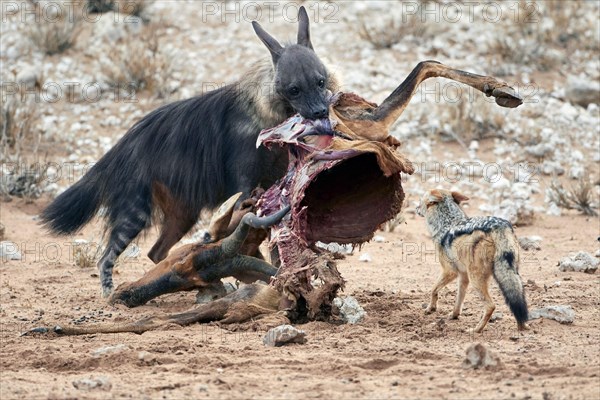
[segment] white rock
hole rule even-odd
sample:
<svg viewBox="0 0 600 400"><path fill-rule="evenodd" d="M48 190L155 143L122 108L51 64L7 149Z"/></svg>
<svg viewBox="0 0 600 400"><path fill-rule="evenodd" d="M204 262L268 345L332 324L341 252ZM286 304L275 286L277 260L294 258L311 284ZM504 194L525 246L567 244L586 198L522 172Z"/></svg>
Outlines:
<svg viewBox="0 0 600 400"><path fill-rule="evenodd" d="M377 243L381 243L385 242L385 237L379 235L375 235L377 236L374 236L373 241Z"/></svg>
<svg viewBox="0 0 600 400"><path fill-rule="evenodd" d="M127 345L123 344L117 344L119 345L111 346L104 346L97 349L93 351L92 355L95 357L99 357L103 355L110 354L114 354L122 352L128 350L129 348Z"/></svg>
<svg viewBox="0 0 600 400"><path fill-rule="evenodd" d="M26 66L21 69L17 74L16 79L17 83L23 88L27 88L30 89L36 87L39 83L39 74L36 68L30 66Z"/></svg>
<svg viewBox="0 0 600 400"><path fill-rule="evenodd" d="M267 346L274 347L282 346L282 345L290 343L298 343L302 344L306 342L306 333L290 325L281 325L276 327L269 330L263 338L263 344Z"/></svg>
<svg viewBox="0 0 600 400"><path fill-rule="evenodd" d="M76 380L72 382L73 386L77 389L82 390L94 390L96 389L101 390L108 391L112 389L112 383L108 377L97 377L93 378L85 378Z"/></svg>
<svg viewBox="0 0 600 400"><path fill-rule="evenodd" d="M360 255L359 260L361 262L371 262L372 260L371 256L368 253L364 253Z"/></svg>
<svg viewBox="0 0 600 400"><path fill-rule="evenodd" d="M559 269L562 271L572 271L589 273L593 273L597 270L600 265L600 261L595 257L589 253L580 250L577 254L570 254L570 255L561 259L559 263Z"/></svg>
<svg viewBox="0 0 600 400"><path fill-rule="evenodd" d="M21 260L22 256L19 250L17 245L13 242L7 241L2 241L0 244L0 260L4 261L13 260Z"/></svg>
<svg viewBox="0 0 600 400"><path fill-rule="evenodd" d="M567 80L566 97L571 103L586 107L591 103L600 104L600 82L593 80L583 79L576 76L569 76Z"/></svg>
<svg viewBox="0 0 600 400"><path fill-rule="evenodd" d="M520 237L518 238L518 242L520 246L523 250L541 250L541 246L540 244L542 240L542 238L538 236L523 236L525 237Z"/></svg>
<svg viewBox="0 0 600 400"><path fill-rule="evenodd" d="M332 303L340 310L340 317L346 322L351 324L355 324L359 322L363 319L366 314L365 310L363 309L355 298L351 296L345 297L336 297Z"/></svg>

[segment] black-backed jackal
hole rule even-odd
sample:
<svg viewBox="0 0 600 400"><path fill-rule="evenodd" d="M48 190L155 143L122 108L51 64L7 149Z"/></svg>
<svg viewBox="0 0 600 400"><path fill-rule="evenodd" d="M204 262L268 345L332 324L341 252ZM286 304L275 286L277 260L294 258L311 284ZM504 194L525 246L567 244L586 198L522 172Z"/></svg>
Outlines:
<svg viewBox="0 0 600 400"><path fill-rule="evenodd" d="M440 276L432 291L430 303L425 312L430 313L437 309L438 291L458 277L459 281L455 305L450 317L454 319L459 317L469 281L482 297L485 304L484 314L474 330L478 333L482 332L495 309L495 305L488 291L489 278L493 275L501 290L506 302L517 321L519 330L527 329L528 311L521 278L518 273L519 253L519 246L510 221L495 217L468 217L458 204L469 199L462 194L434 188L424 194L418 208L418 214L426 218L426 223L435 244L442 271Z"/></svg>

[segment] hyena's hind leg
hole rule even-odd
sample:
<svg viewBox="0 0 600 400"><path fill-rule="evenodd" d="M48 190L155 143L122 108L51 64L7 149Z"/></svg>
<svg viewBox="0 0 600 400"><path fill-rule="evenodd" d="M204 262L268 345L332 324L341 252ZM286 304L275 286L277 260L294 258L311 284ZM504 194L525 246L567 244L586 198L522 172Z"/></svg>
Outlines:
<svg viewBox="0 0 600 400"><path fill-rule="evenodd" d="M107 246L98 264L103 297L109 297L113 290L113 283L112 274L114 265L121 254L127 247L139 234L143 230L149 226L151 222L151 208L149 203L140 196L136 196L135 200L124 206L114 208L110 216L110 224L111 228Z"/></svg>
<svg viewBox="0 0 600 400"><path fill-rule="evenodd" d="M157 240L149 252L148 257L156 264L165 259L172 247L181 240L181 239L195 224L197 220L197 215L171 215L165 215L159 238Z"/></svg>
<svg viewBox="0 0 600 400"><path fill-rule="evenodd" d="M149 252L148 257L156 264L165 259L171 249L195 224L199 216L199 211L191 209L173 196L168 188L164 185L160 183L154 183L152 191L153 204L161 210L163 215L162 225L159 237Z"/></svg>

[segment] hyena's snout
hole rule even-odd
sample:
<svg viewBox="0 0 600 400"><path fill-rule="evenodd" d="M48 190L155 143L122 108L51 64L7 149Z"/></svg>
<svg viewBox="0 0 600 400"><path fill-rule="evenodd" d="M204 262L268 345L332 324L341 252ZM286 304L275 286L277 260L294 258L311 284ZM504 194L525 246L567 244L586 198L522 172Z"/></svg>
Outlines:
<svg viewBox="0 0 600 400"><path fill-rule="evenodd" d="M310 119L314 119L312 120L327 118L329 115L329 111L327 107L328 106L319 106L321 107L314 108L310 113Z"/></svg>

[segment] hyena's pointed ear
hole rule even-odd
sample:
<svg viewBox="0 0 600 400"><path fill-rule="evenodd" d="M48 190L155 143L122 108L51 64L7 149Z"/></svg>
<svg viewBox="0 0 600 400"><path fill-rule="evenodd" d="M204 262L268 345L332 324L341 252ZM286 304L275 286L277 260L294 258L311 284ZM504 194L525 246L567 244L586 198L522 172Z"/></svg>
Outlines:
<svg viewBox="0 0 600 400"><path fill-rule="evenodd" d="M274 63L276 65L284 49L278 41L264 30L258 22L254 21L253 20L252 25L255 32L259 38L265 45L270 52Z"/></svg>
<svg viewBox="0 0 600 400"><path fill-rule="evenodd" d="M451 192L451 193L454 200L457 204L460 204L461 202L469 200L469 197L466 196L458 192L454 191Z"/></svg>
<svg viewBox="0 0 600 400"><path fill-rule="evenodd" d="M309 18L307 12L304 6L301 6L299 10L298 19L299 22L297 40L297 44L306 47L310 48L312 51L313 47L310 39Z"/></svg>

